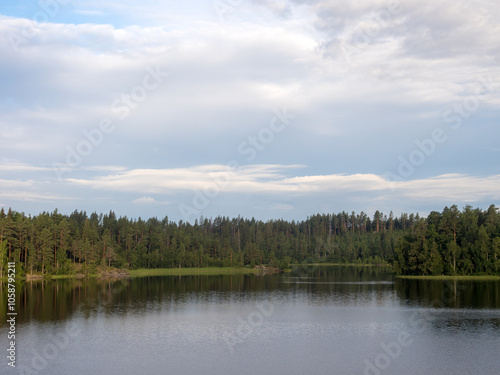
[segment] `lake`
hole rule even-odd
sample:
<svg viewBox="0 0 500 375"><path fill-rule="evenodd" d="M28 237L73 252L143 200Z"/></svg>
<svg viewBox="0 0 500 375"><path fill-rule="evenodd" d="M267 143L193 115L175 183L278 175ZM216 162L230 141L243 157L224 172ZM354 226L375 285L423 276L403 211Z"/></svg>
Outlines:
<svg viewBox="0 0 500 375"><path fill-rule="evenodd" d="M118 280L57 280L17 284L16 369L8 367L6 355L1 355L0 374L92 375L97 374L331 374L469 374L500 375L500 281L457 281L396 279L385 267L311 266L296 266L292 272L265 276L244 275L234 276L169 276L134 278ZM0 303L0 343L4 354L8 352L6 290L3 282Z"/></svg>

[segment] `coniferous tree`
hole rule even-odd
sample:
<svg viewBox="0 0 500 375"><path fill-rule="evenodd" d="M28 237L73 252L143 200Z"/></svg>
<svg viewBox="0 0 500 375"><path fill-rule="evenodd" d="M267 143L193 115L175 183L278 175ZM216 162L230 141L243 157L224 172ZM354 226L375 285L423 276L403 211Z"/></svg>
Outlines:
<svg viewBox="0 0 500 375"><path fill-rule="evenodd" d="M14 261L28 273L61 273L94 272L96 267L105 265L121 268L191 267L214 266L251 266L263 264L281 265L299 262L393 262L395 272L402 274L488 274L500 272L500 215L493 204L485 211L467 206L460 212L455 205L440 212L431 212L425 219L418 215L402 213L398 218L391 213L388 217L377 210L373 216L373 221L364 213L315 214L300 222L279 220L263 222L253 219L219 217L213 218L201 218L193 224L181 221L177 223L169 221L167 216L160 221L155 218L145 221L141 219L116 218L112 211L105 215L75 211L69 215L60 214L57 210L32 217L10 210L0 209L0 243L5 261Z"/></svg>

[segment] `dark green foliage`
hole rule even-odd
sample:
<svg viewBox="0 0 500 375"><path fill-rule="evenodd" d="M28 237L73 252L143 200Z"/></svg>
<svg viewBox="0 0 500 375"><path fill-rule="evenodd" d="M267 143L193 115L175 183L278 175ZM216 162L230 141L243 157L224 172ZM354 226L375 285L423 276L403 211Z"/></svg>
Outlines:
<svg viewBox="0 0 500 375"><path fill-rule="evenodd" d="M181 221L177 223L164 219L152 218L148 220L119 218L112 212L105 215L93 213L89 216L84 212L75 211L69 215L44 212L32 218L11 210L0 212L0 271L4 272L7 261L15 261L25 273L72 274L79 272L94 272L99 265L133 269L144 268L215 267L228 266L239 267L265 264L284 269L297 262L377 263L392 262L396 273L408 275L473 274L495 274L500 272L500 216L494 205L485 211L466 206L462 212L453 206L440 212L432 211L427 218L404 213L399 217L377 211L371 218L365 212L314 215L301 222L278 220L264 222L253 219L217 217L213 219L201 218L193 224Z"/></svg>
<svg viewBox="0 0 500 375"><path fill-rule="evenodd" d="M441 214L433 211L425 220L421 219L416 224L416 229L411 235L407 235L399 239L396 246L396 252L393 265L396 273L406 275L475 275L498 274L500 270L500 216L493 204L486 212L467 205L461 213L456 206L446 207Z"/></svg>

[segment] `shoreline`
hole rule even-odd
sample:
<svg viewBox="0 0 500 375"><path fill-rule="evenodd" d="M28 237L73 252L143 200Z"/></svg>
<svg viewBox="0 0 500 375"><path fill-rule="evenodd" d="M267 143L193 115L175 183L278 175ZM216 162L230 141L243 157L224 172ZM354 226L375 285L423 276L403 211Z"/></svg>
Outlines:
<svg viewBox="0 0 500 375"><path fill-rule="evenodd" d="M116 279L133 277L164 276L184 276L211 275L215 276L228 275L253 274L258 276L281 272L282 270L269 267L258 266L254 268L228 267L211 267L189 268L172 268L142 269L134 270L116 269L90 274L82 274L82 273L63 275L51 275L27 274L22 277L16 277L16 281L40 281L47 280L70 279ZM8 277L3 277L0 281L7 281Z"/></svg>
<svg viewBox="0 0 500 375"><path fill-rule="evenodd" d="M170 268L148 269L129 270L129 277L165 276L185 276L208 275L212 275L216 276L225 275L252 274L258 275L263 273L260 268L251 268L229 267L203 267L199 268Z"/></svg>
<svg viewBox="0 0 500 375"><path fill-rule="evenodd" d="M395 275L395 278L404 279L428 280L463 280L486 281L496 281L500 280L500 275L439 275L433 276L425 275L427 276L417 275Z"/></svg>
<svg viewBox="0 0 500 375"><path fill-rule="evenodd" d="M36 281L66 279L110 279L131 278L155 276L195 276L202 275L206 276L239 275L254 275L259 276L284 272L290 272L295 267L306 266L315 267L342 266L383 267L387 267L391 265L377 264L357 264L335 263L321 263L299 264L291 264L289 270L284 270L263 266L255 266L254 268L238 267L212 267L190 268L169 268L147 269L130 270L120 269L108 269L92 274L84 274L80 273L64 275L41 275L37 274L31 275L27 274L22 277L16 277L16 281ZM434 276L428 275L394 275L395 279L436 280L464 280L487 281L496 281L500 280L500 275L438 275ZM7 281L8 277L2 277L0 281Z"/></svg>
<svg viewBox="0 0 500 375"><path fill-rule="evenodd" d="M392 265L391 264L359 263L292 263L291 262L290 267L305 266L311 266L315 267L324 266L349 266L374 267L392 267Z"/></svg>

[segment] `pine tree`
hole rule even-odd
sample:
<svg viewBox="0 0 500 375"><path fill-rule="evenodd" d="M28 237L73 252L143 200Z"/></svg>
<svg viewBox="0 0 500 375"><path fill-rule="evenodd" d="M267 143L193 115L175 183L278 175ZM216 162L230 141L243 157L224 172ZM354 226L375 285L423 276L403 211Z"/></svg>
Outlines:
<svg viewBox="0 0 500 375"><path fill-rule="evenodd" d="M53 237L51 232L48 228L44 228L40 233L39 244L40 248L42 271L42 275L46 272L49 273L52 271L52 267L54 260L54 250Z"/></svg>

